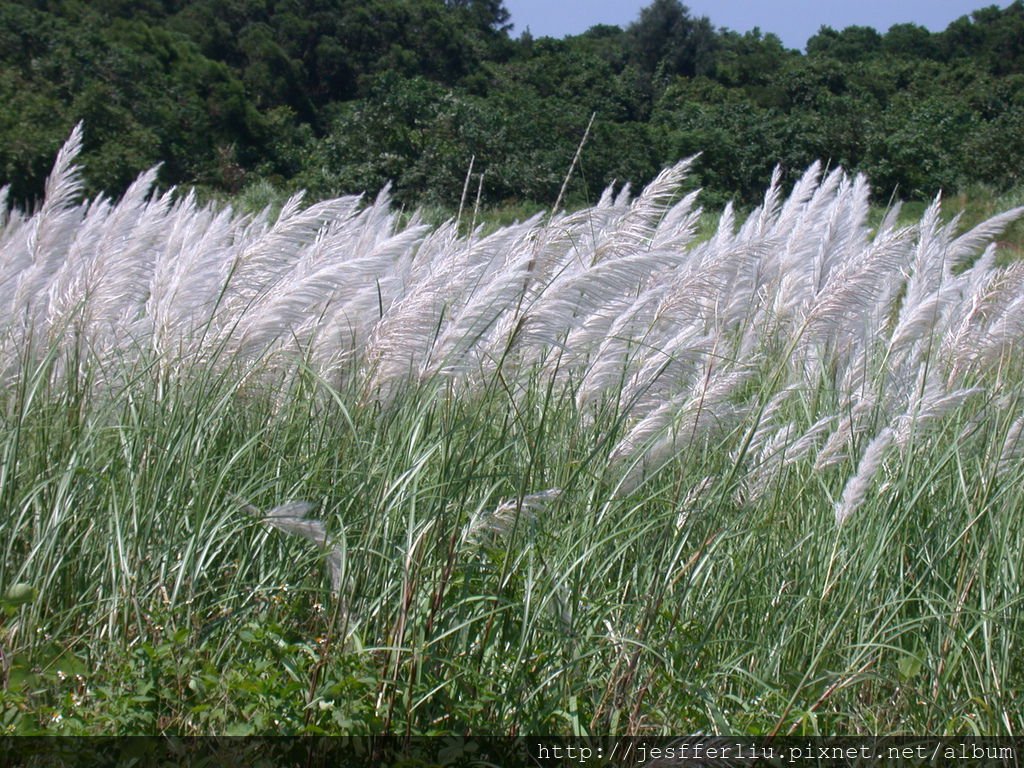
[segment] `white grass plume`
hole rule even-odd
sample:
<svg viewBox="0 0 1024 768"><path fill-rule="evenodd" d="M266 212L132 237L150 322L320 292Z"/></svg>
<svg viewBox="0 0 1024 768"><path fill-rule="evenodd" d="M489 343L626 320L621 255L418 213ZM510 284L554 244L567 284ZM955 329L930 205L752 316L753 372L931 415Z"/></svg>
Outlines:
<svg viewBox="0 0 1024 768"><path fill-rule="evenodd" d="M998 473L1004 476L1020 468L1024 458L1024 414L1014 420L1008 430L1000 451L998 466Z"/></svg>
<svg viewBox="0 0 1024 768"><path fill-rule="evenodd" d="M505 500L491 510L477 509L465 526L461 537L463 542L475 544L502 539L510 534L518 525L523 524L529 527L533 525L538 511L545 509L561 495L562 491L556 487L541 492L525 495L521 498Z"/></svg>
<svg viewBox="0 0 1024 768"><path fill-rule="evenodd" d="M321 521L307 516L316 506L308 501L292 501L276 506L265 512L249 503L239 500L245 510L265 524L289 534L310 541L323 551L331 579L332 588L336 594L341 592L344 569L344 552L340 547L330 546L326 525Z"/></svg>
<svg viewBox="0 0 1024 768"><path fill-rule="evenodd" d="M795 456L814 456L817 469L842 465L849 451L881 426L838 508L842 518L860 504L872 464L887 443L903 449L917 430L996 401L1024 361L1024 267L999 266L991 240L1024 210L1010 210L959 236L935 200L915 227L899 227L896 205L874 233L868 223L868 181L813 164L785 198L777 171L761 205L741 223L727 206L711 239L693 243L699 212L696 194L678 194L690 161L671 166L636 196L609 188L595 207L462 236L453 222L431 229L416 219L400 223L384 192L372 203L350 196L305 206L298 194L278 214L240 215L229 207L200 206L194 195L152 194L156 171L144 173L120 200L79 201L81 184L75 161L83 136L79 125L57 157L42 203L32 212L3 209L0 231L0 377L7 383L53 350L76 353L82 366L155 362L161 374L238 366L250 376L272 375L281 383L305 369L384 404L415 383L445 379L455 397L471 392L499 372L513 398L539 380L570 388L585 420L608 404L622 430L608 457L628 488L661 465L714 435L725 441L724 450L742 458L752 488L764 488ZM752 432L745 419L791 391L793 404L745 452L737 448Z"/></svg>
<svg viewBox="0 0 1024 768"><path fill-rule="evenodd" d="M855 474L847 481L841 498L835 507L835 515L836 523L841 525L864 503L876 475L882 466L885 455L894 440L894 431L886 426L869 442L862 455Z"/></svg>

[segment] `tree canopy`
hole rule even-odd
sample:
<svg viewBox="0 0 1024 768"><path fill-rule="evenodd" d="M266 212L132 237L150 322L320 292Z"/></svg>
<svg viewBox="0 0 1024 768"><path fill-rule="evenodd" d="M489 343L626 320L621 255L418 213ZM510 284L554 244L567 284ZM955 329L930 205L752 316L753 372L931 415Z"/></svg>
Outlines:
<svg viewBox="0 0 1024 768"><path fill-rule="evenodd" d="M285 191L302 186L321 196L374 190L390 182L400 202L457 204L470 163L482 175L485 201L553 201L592 114L597 115L569 195L583 200L613 180L645 183L664 165L700 151L696 178L712 200L752 201L777 165L800 170L815 158L869 173L880 195L925 196L979 182L1003 189L1019 184L1024 161L1024 1L978 9L935 34L915 24L818 30L802 52L787 49L771 31L734 32L695 15L678 0L654 0L625 28L604 24L562 40L515 33L501 0L10 0L0 6L0 181L10 186L11 199L29 201L38 196L54 154L75 123L84 119L86 131L85 176L88 191L119 192L141 170L161 162L160 181L232 193L266 180Z"/></svg>

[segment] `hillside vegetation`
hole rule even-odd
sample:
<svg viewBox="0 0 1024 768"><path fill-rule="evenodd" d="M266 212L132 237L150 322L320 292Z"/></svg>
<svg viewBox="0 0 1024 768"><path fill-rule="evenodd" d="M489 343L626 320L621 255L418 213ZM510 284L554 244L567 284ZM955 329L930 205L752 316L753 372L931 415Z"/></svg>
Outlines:
<svg viewBox="0 0 1024 768"><path fill-rule="evenodd" d="M316 198L376 191L393 181L392 195L400 204L458 206L470 167L486 207L532 200L550 208L592 114L597 115L581 166L568 191L572 205L588 204L612 180L646 184L664 167L701 152L690 178L710 203L756 203L778 164L788 186L815 160L867 173L882 204L892 196L929 200L940 188L950 193L980 182L1000 192L1020 185L1024 158L1024 4L983 8L934 34L911 23L880 31L864 27L822 30L807 42L806 54L786 49L770 30L738 34L691 15L677 0L654 0L627 29L603 25L564 40L512 35L501 0L96 0L10 0L0 5L0 178L21 203L39 199L51 159L75 123L85 120L84 181L87 192L122 193L137 174L160 162L160 185L198 185L211 192L232 194L265 183L288 193L305 188Z"/></svg>

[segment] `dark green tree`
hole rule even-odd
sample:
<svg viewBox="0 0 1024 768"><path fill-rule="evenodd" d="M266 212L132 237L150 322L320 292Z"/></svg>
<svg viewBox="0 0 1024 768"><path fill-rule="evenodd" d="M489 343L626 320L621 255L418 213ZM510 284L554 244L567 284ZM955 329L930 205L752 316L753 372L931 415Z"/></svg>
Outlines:
<svg viewBox="0 0 1024 768"><path fill-rule="evenodd" d="M890 56L913 59L937 59L939 55L939 47L937 36L932 34L927 28L916 24L906 23L891 26L882 39L882 51Z"/></svg>
<svg viewBox="0 0 1024 768"><path fill-rule="evenodd" d="M660 70L667 75L682 75L691 76L710 73L713 68L717 39L713 28L707 17L693 18L690 14L689 9L678 0L656 0L641 10L639 18L626 29L629 48L633 59L642 71L652 74Z"/></svg>
<svg viewBox="0 0 1024 768"><path fill-rule="evenodd" d="M806 48L808 56L828 57L848 63L861 61L876 56L882 48L883 38L874 28L862 26L851 26L839 31L827 26L822 26L818 33L808 40Z"/></svg>

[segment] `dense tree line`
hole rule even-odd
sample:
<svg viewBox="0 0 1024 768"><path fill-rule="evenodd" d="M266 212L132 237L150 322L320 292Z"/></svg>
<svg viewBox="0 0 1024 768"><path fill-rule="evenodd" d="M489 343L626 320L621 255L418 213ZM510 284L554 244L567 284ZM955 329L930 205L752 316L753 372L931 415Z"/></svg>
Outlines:
<svg viewBox="0 0 1024 768"><path fill-rule="evenodd" d="M563 40L513 34L501 0L9 0L0 6L0 179L17 201L37 198L54 154L76 121L85 120L87 149L84 159L88 191L118 192L141 170L159 162L163 184L191 184L232 193L264 179L281 188L306 187L318 196L376 189L391 181L401 202L457 203L472 159L489 203L524 199L553 203L592 113L597 115L570 193L581 200L614 179L644 182L670 161L701 151L697 177L712 199L751 200L764 187L774 165L800 170L815 158L869 173L880 195L923 196L980 182L1002 189L1019 185L1024 167L1024 1L981 9L936 33L908 23L880 32L868 27L824 28L807 42L806 54L786 49L776 35L718 29L676 0L654 0L627 29L602 25Z"/></svg>

